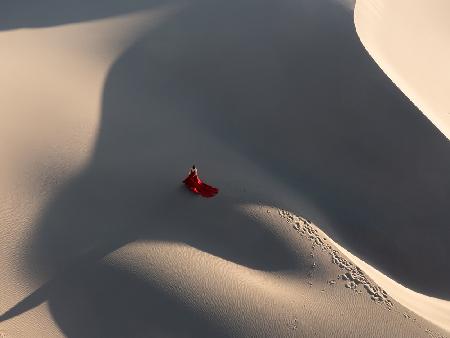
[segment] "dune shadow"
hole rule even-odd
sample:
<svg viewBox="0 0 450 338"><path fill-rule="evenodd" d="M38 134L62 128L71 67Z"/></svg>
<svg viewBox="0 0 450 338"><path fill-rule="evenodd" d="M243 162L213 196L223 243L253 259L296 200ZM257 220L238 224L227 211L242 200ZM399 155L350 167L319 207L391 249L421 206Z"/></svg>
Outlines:
<svg viewBox="0 0 450 338"><path fill-rule="evenodd" d="M124 53L111 68L105 84L100 128L96 148L89 166L67 184L48 206L32 239L28 265L42 274L56 274L56 278L35 296L25 301L15 315L48 297L52 313L66 336L135 336L155 330L163 336L227 335L226 329L213 327L208 321L159 293L155 288L129 274L98 263L101 258L128 243L138 240L162 240L186 243L200 250L247 267L267 271L294 269L301 263L288 246L263 223L248 218L236 209L238 204L255 202L253 198L227 194L226 186L217 197L208 200L195 197L179 187L189 165L198 161L208 168L225 161L213 139L251 160L299 194L310 198L333 224L314 219L353 253L370 262L407 287L442 298L450 298L449 238L450 162L448 142L390 81L369 57L356 35L351 15L333 1L319 0L242 0L236 1L196 1L147 34ZM227 176L227 167L219 165L214 177ZM107 11L95 17L115 14ZM80 20L80 16L60 20ZM49 22L32 23L46 26Z"/></svg>
<svg viewBox="0 0 450 338"><path fill-rule="evenodd" d="M173 169L174 178L168 169L165 176L152 172L153 158L141 154L142 158L147 158L143 163L133 164L131 157L123 163L128 169L130 165L137 170L130 177L129 170L119 164L113 165L104 158L98 162L96 157L81 175L72 179L49 204L31 239L27 265L37 279L51 277L49 281L0 317L0 321L7 320L29 310L46 301L57 324L68 337L186 337L229 336L228 328L209 321L206 315L178 302L163 292L160 287L125 271L118 271L101 263L104 257L129 243L136 241L163 241L185 243L201 251L234 263L254 269L269 271L291 270L303 264L288 245L266 224L248 217L237 208L244 200L222 193L212 199L206 199L192 194L181 183L185 170ZM111 160L115 161L122 156L116 153Z"/></svg>
<svg viewBox="0 0 450 338"><path fill-rule="evenodd" d="M40 223L31 244L30 265L39 266L43 275L82 267L83 265L100 259L130 242L145 240L182 242L221 258L255 269L266 271L274 271L294 269L298 264L295 255L268 226L248 217L237 208L241 200L219 195L213 199L209 200L193 195L176 180L158 191L157 187L150 187L139 181L133 183L128 180L124 182L116 176L110 180L106 178L108 174L93 167L87 169L82 175L71 182L55 199L50 205Z"/></svg>
<svg viewBox="0 0 450 338"><path fill-rule="evenodd" d="M132 0L128 1L112 0L81 0L76 2L64 0L43 0L38 2L30 0L21 0L19 1L10 2L0 4L0 31L14 29L48 27L59 25L75 23L106 18L154 8L164 4L171 4L176 2L176 0Z"/></svg>
<svg viewBox="0 0 450 338"><path fill-rule="evenodd" d="M0 317L0 321L7 320L23 313L40 304L44 301L48 302L51 313L64 334L68 337L175 337L224 337L229 335L221 325L210 320L200 312L195 312L182 302L164 292L162 289L150 284L148 280L130 272L98 261L90 261L77 268L73 268L47 283Z"/></svg>
<svg viewBox="0 0 450 338"><path fill-rule="evenodd" d="M448 226L450 194L450 143L384 74L368 55L357 36L351 14L333 1L227 1L197 2L133 46L119 59L111 70L105 89L104 126L126 114L129 127L135 119L148 125L134 129L132 148L117 141L120 158L131 156L126 149L143 147L152 152L164 168L176 167L186 159L199 156L210 161L221 161L218 157L194 146L209 141L205 135L212 135L265 170L300 194L310 199L326 217L317 216L312 218L345 247L407 287L432 296L449 299L450 265L450 230ZM106 153L118 138L114 128L105 128L98 142L99 156ZM153 132L153 139L148 136L149 127Z"/></svg>
<svg viewBox="0 0 450 338"><path fill-rule="evenodd" d="M225 336L224 332L217 323L209 322L202 314L192 311L189 307L150 285L146 280L114 267L99 263L95 263L83 270L83 275L73 274L65 275L52 289L48 299L51 311L56 321L68 337L215 337Z"/></svg>

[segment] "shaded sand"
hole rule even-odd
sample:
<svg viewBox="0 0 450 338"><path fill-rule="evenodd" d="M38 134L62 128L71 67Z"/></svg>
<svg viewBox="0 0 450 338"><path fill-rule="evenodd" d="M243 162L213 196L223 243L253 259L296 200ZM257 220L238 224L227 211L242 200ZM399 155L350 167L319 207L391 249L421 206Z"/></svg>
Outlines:
<svg viewBox="0 0 450 338"><path fill-rule="evenodd" d="M0 175L0 284L0 332L7 337L215 337L225 336L310 337L438 337L446 335L446 306L420 313L423 296L433 296L436 301L449 301L448 207L450 159L448 142L391 82L366 53L355 32L352 14L340 1L199 1L187 2L138 1L128 4L91 1L66 9L44 0L38 10L23 13L21 1L0 10L1 17L8 17L0 23L1 80L1 152L4 165ZM193 161L199 168L200 177L221 189L214 199L196 198L180 185ZM396 281L421 295L404 300ZM312 219L322 230L304 219Z"/></svg>
<svg viewBox="0 0 450 338"><path fill-rule="evenodd" d="M399 87L441 131L446 137L450 139L450 99L448 93L450 89L450 68L447 63L450 58L450 23L448 17L450 9L450 2L443 0L433 0L429 1L411 0L392 1L386 0L358 0L355 12L355 21L358 34L370 54L383 70Z"/></svg>

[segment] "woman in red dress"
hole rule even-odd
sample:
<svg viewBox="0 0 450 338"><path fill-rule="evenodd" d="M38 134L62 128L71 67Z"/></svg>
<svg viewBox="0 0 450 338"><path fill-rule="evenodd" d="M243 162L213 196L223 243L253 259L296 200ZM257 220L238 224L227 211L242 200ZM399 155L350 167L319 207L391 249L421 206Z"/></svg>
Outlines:
<svg viewBox="0 0 450 338"><path fill-rule="evenodd" d="M191 191L204 197L211 197L215 196L218 192L218 189L202 182L198 176L198 171L194 165L190 171L188 176L183 182Z"/></svg>

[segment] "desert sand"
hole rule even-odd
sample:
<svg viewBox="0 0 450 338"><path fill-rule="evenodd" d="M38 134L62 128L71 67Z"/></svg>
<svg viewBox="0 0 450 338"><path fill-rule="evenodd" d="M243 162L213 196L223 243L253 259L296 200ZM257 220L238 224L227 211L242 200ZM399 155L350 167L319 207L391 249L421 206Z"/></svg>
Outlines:
<svg viewBox="0 0 450 338"><path fill-rule="evenodd" d="M450 139L450 100L448 93L450 86L450 68L447 63L450 58L450 26L447 14L450 10L450 2L443 0L433 0L424 2L419 0L401 0L397 1L381 0L362 0L357 2L355 10L355 21L358 34L370 54L388 76L441 131L446 137Z"/></svg>
<svg viewBox="0 0 450 338"><path fill-rule="evenodd" d="M448 227L450 194L450 144L441 130L404 88L398 88L362 45L355 26L352 0L138 1L80 1L72 5L44 0L37 4L20 1L0 6L0 150L2 165L0 184L0 336L13 337L450 337L450 231ZM192 194L180 184L194 162L202 179L220 188L218 196L208 200Z"/></svg>

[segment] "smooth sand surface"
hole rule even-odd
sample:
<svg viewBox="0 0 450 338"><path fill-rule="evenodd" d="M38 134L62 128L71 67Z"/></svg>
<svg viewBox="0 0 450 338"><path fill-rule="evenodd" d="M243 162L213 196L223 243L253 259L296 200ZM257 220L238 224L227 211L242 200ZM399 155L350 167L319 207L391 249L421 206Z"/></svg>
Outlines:
<svg viewBox="0 0 450 338"><path fill-rule="evenodd" d="M0 232L1 334L7 337L265 337L448 337L450 286L448 210L450 161L448 141L374 63L357 36L349 1L129 1L81 1L75 6L64 6L45 0L38 6L19 1L0 9L0 77L1 113ZM221 189L214 199L197 198L180 185L193 162L199 167L199 177Z"/></svg>
<svg viewBox="0 0 450 338"><path fill-rule="evenodd" d="M364 45L374 59L386 73L399 87L442 132L450 140L450 98L448 94L450 87L450 68L448 64L450 57L450 21L447 16L450 11L450 2L445 0L432 0L428 1L414 0L401 0L397 1L381 0L358 0L355 12L355 20L357 31Z"/></svg>

